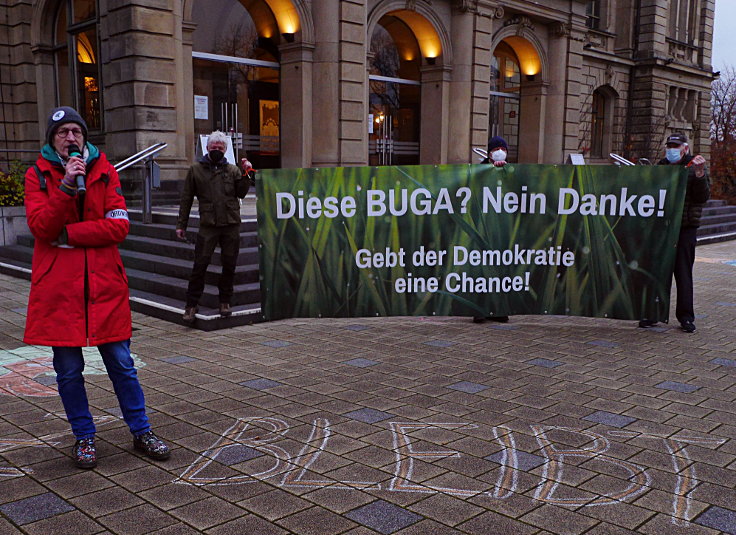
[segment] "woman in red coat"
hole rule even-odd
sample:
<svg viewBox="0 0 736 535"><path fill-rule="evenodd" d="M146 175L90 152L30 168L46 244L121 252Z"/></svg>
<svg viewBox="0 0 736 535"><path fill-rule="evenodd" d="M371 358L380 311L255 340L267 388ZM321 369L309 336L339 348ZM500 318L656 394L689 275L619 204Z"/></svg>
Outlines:
<svg viewBox="0 0 736 535"><path fill-rule="evenodd" d="M97 148L86 141L87 127L83 118L71 107L53 109L48 121L45 144L35 165L26 172L26 212L29 227L35 238L30 295L24 341L29 344L52 346L59 393L76 440L73 453L78 467L89 468L96 466L95 427L89 408L84 384L82 346L98 346L119 402L123 416L134 437L134 446L150 457L161 460L169 457L168 447L151 432L145 409L144 398L130 352L131 322L127 279L117 246L127 235L129 228L128 215L117 172Z"/></svg>

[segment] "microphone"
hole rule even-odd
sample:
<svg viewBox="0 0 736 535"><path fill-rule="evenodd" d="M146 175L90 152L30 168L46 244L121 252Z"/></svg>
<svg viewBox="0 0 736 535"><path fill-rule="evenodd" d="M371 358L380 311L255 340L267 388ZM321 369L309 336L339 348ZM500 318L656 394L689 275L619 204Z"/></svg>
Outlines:
<svg viewBox="0 0 736 535"><path fill-rule="evenodd" d="M86 193L85 175L76 175L77 193ZM79 148L76 144L70 144L68 148L68 153L70 157L77 157L82 158L81 152Z"/></svg>

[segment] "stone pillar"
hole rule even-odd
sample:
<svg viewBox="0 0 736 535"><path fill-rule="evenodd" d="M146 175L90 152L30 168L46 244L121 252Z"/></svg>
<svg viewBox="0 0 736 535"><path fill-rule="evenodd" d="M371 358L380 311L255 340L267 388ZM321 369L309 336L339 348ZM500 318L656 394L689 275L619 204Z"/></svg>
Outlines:
<svg viewBox="0 0 736 535"><path fill-rule="evenodd" d="M37 150L46 128L46 118L51 107L41 110L40 103L37 107L37 92L38 70L34 69L34 63L48 68L42 70L46 75L51 74L50 81L44 80L47 86L53 83L53 70L49 70L51 36L47 37L41 45L37 47L38 53L31 53L31 23L33 12L32 2L28 0L19 0L12 2L5 2L0 11L0 90L1 94L0 115L4 124L0 130L0 148ZM0 161L16 159L26 161L35 160L35 155L27 153L0 153ZM43 122L43 130L39 134Z"/></svg>
<svg viewBox="0 0 736 535"><path fill-rule="evenodd" d="M546 130L544 140L543 158L540 163L556 164L563 163L565 158L564 150L566 129L565 112L567 89L567 57L568 41L570 33L568 24L556 23L550 27L549 45L547 50L548 66L546 77L549 83L547 94L547 114L545 118ZM525 134L523 129L521 134Z"/></svg>
<svg viewBox="0 0 736 535"><path fill-rule="evenodd" d="M312 104L312 167L333 167L339 165L340 158L339 145L339 117L340 75L340 26L334 22L339 19L340 9L339 0L322 0L311 4L315 29L315 47L313 61Z"/></svg>
<svg viewBox="0 0 736 535"><path fill-rule="evenodd" d="M106 132L106 151L111 161L120 161L157 142L166 142L170 146L156 158L162 166L162 179L180 179L187 165L185 142L178 115L185 115L187 109L180 91L188 92L186 87L177 91L176 84L185 81L181 75L182 63L192 59L183 57L181 37L181 21L167 4L160 7L145 7L122 0L107 0L108 10L100 22L102 39L104 128Z"/></svg>
<svg viewBox="0 0 736 535"><path fill-rule="evenodd" d="M297 168L310 167L312 163L312 84L313 80L312 61L314 46L302 43L284 45L280 47L281 58L280 81L280 100L281 104L280 119L281 164L283 168Z"/></svg>
<svg viewBox="0 0 736 535"><path fill-rule="evenodd" d="M471 157L471 121L473 86L472 80L473 74L475 15L469 8L455 7L452 12L451 27L453 54L453 68L452 79L449 85L449 123L447 155L447 163L467 163Z"/></svg>
<svg viewBox="0 0 736 535"><path fill-rule="evenodd" d="M519 121L519 163L541 163L544 158L544 151L547 83L539 81L529 81L523 80L521 87L521 101L520 105L521 113Z"/></svg>
<svg viewBox="0 0 736 535"><path fill-rule="evenodd" d="M449 93L451 68L444 66L429 66L421 67L421 103L420 152L420 165L448 163L447 153L449 134Z"/></svg>
<svg viewBox="0 0 736 535"><path fill-rule="evenodd" d="M339 83L339 142L340 166L363 166L368 164L368 147L367 106L369 89L367 67L367 42L372 37L366 34L367 9L366 0L340 0L339 5L340 58Z"/></svg>
<svg viewBox="0 0 736 535"><path fill-rule="evenodd" d="M486 149L489 137L489 108L490 86L490 66L493 54L492 45L492 38L495 27L494 20L503 16L503 8L493 8L490 12L482 11L478 13L473 34L473 47L472 88L472 109L470 125L470 148L476 147ZM467 157L471 163L478 163L476 156L472 153Z"/></svg>

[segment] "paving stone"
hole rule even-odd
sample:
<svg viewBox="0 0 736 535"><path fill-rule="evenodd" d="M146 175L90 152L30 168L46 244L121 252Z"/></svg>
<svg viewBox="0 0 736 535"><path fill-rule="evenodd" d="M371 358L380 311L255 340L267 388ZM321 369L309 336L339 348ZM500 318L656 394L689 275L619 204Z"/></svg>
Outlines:
<svg viewBox="0 0 736 535"><path fill-rule="evenodd" d="M354 521L378 532L384 535L392 534L417 522L425 518L420 515L388 502L381 500L378 500L353 510L344 515Z"/></svg>
<svg viewBox="0 0 736 535"><path fill-rule="evenodd" d="M352 324L354 325L349 325L345 327L344 328L348 330L357 332L366 330L370 329L370 327L365 325L357 324Z"/></svg>
<svg viewBox="0 0 736 535"><path fill-rule="evenodd" d="M636 418L616 414L605 411L597 411L585 417L582 419L598 423L615 427L622 428L636 421Z"/></svg>
<svg viewBox="0 0 736 535"><path fill-rule="evenodd" d="M231 504L220 498L212 497L204 500L199 500L172 510L168 512L175 517L193 526L201 531L208 528L235 519L247 513L238 506Z"/></svg>
<svg viewBox="0 0 736 535"><path fill-rule="evenodd" d="M269 341L261 342L261 344L270 347L275 348L279 348L286 347L291 345L291 343L286 341L280 340L271 340Z"/></svg>
<svg viewBox="0 0 736 535"><path fill-rule="evenodd" d="M260 451L255 449L241 444L231 445L223 448L216 458L217 462L229 466L260 457L265 454Z"/></svg>
<svg viewBox="0 0 736 535"><path fill-rule="evenodd" d="M474 394L490 388L489 386L477 383L466 381L462 381L449 386L447 388L467 393Z"/></svg>
<svg viewBox="0 0 736 535"><path fill-rule="evenodd" d="M530 471L548 461L547 459L541 456L516 450L517 468L524 471ZM511 458L502 451L487 456L483 458L502 465L511 466Z"/></svg>
<svg viewBox="0 0 736 535"><path fill-rule="evenodd" d="M564 365L564 363L553 360L542 358L537 358L524 362L527 364L544 367L549 368L553 368Z"/></svg>
<svg viewBox="0 0 736 535"><path fill-rule="evenodd" d="M664 381L654 386L657 388L674 391L682 393L690 393L694 392L700 388L698 386L685 383L678 382L672 381Z"/></svg>
<svg viewBox="0 0 736 535"><path fill-rule="evenodd" d="M695 523L718 530L732 535L736 533L736 511L726 509L716 506L710 507L695 520Z"/></svg>
<svg viewBox="0 0 736 535"><path fill-rule="evenodd" d="M616 348L620 347L618 343L605 340L593 340L595 341L591 341L587 342L587 344L601 347L610 348Z"/></svg>
<svg viewBox="0 0 736 535"><path fill-rule="evenodd" d="M450 347L456 344L455 343L450 341L444 340L431 340L433 341L424 342L425 345L435 347L443 347L441 348Z"/></svg>
<svg viewBox="0 0 736 535"><path fill-rule="evenodd" d="M370 408L363 408L343 414L344 417L370 424L375 423L394 417L393 414Z"/></svg>
<svg viewBox="0 0 736 535"><path fill-rule="evenodd" d="M361 358L355 358L355 359L344 361L343 364L361 368L374 366L380 363L369 359Z"/></svg>
<svg viewBox="0 0 736 535"><path fill-rule="evenodd" d="M283 386L283 384L269 379L261 378L262 379L257 379L246 381L239 383L240 385L257 390L265 390L279 386Z"/></svg>
<svg viewBox="0 0 736 535"><path fill-rule="evenodd" d="M173 364L179 364L191 362L199 360L192 357L181 355L183 356L177 356L160 359L166 362Z"/></svg>
<svg viewBox="0 0 736 535"><path fill-rule="evenodd" d="M717 358L710 361L710 362L718 365L730 367L736 367L736 360L723 358Z"/></svg>
<svg viewBox="0 0 736 535"><path fill-rule="evenodd" d="M39 495L17 501L4 504L0 506L0 511L18 525L23 525L70 511L74 511L75 507L51 492L47 492Z"/></svg>

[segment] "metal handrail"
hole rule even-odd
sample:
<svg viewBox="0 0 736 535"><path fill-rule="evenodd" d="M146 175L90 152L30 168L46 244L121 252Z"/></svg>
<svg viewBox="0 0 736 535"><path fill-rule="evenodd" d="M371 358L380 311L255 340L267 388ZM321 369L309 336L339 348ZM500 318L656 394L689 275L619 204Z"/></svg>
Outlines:
<svg viewBox="0 0 736 535"><path fill-rule="evenodd" d="M114 165L114 167L117 171L121 171L145 159L153 156L157 154L168 146L168 143L160 142L146 148L134 155Z"/></svg>
<svg viewBox="0 0 736 535"><path fill-rule="evenodd" d="M473 147L472 150L475 154L479 155L482 159L486 159L488 156L487 157L487 152L485 149Z"/></svg>
<svg viewBox="0 0 736 535"><path fill-rule="evenodd" d="M636 165L632 162L626 159L621 156L614 153L610 153L609 155L612 160L620 165L631 166Z"/></svg>

